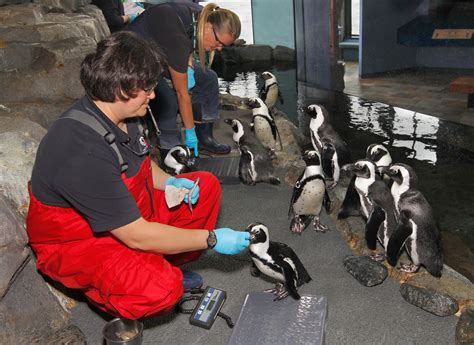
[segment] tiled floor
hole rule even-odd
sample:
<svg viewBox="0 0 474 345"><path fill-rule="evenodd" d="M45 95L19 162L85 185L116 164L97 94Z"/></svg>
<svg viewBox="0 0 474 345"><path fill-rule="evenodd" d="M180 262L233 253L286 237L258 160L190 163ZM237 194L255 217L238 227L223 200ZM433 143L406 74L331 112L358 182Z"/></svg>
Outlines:
<svg viewBox="0 0 474 345"><path fill-rule="evenodd" d="M345 83L345 93L363 98L372 101L377 101L399 107L439 117L443 119L468 125L474 126L474 108L467 108L467 94L449 92L449 83L459 76L469 75L474 76L474 70L432 69L412 71L403 73L393 73L371 78L360 79L358 75L358 64L354 62L346 62Z"/></svg>

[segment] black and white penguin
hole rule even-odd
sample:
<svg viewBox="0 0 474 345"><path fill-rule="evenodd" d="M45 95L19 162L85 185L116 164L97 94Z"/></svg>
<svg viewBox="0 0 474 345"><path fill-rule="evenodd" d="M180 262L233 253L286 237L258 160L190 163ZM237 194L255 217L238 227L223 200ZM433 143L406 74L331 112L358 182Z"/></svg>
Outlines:
<svg viewBox="0 0 474 345"><path fill-rule="evenodd" d="M279 99L283 105L283 100L277 80L277 78L270 72L267 71L262 73L262 77L264 80L264 84L261 89L259 93L259 97L264 101L266 105L270 108L274 106Z"/></svg>
<svg viewBox="0 0 474 345"><path fill-rule="evenodd" d="M304 229L308 226L313 218L314 229L319 232L326 232L329 228L320 222L320 214L323 204L329 213L330 208L330 199L325 185L325 181L323 175L319 153L315 150L307 150L302 157L306 164L306 168L296 182L294 187L289 210L289 216L293 215L290 225L290 230L294 233L301 234Z"/></svg>
<svg viewBox="0 0 474 345"><path fill-rule="evenodd" d="M270 159L268 159L268 156L260 153L253 152L248 146L244 145L240 147L241 154L239 162L239 177L242 183L249 185L254 185L260 182L264 182L276 185L280 183L280 179L273 175L274 169Z"/></svg>
<svg viewBox="0 0 474 345"><path fill-rule="evenodd" d="M190 150L187 146L183 145L177 145L169 150L163 162L164 170L170 174L175 175L185 173L191 171L191 166L192 156Z"/></svg>
<svg viewBox="0 0 474 345"><path fill-rule="evenodd" d="M233 132L232 136L233 140L236 144L240 152L240 147L245 145L245 146L249 147L252 152L258 152L265 156L268 156L268 160L271 157L267 155L269 152L256 137L253 133L248 133L244 128L244 124L241 120L237 119L225 119L224 122L231 126Z"/></svg>
<svg viewBox="0 0 474 345"><path fill-rule="evenodd" d="M442 250L442 243L441 234L436 224L432 209L425 197L417 188L417 177L412 167L405 164L397 163L392 165L385 171L394 182L391 188L391 193L395 202L396 208L398 215L398 224L396 229L390 238L387 250L387 260L390 265L394 266L397 264L398 258L403 247L405 248L413 264L405 264L401 266L401 270L407 272L416 272L422 264L430 274L436 277L441 277L443 265Z"/></svg>
<svg viewBox="0 0 474 345"><path fill-rule="evenodd" d="M355 180L356 176L354 175L351 179L346 192L345 197L341 205L340 209L338 213L338 219L342 219L346 218L350 216L356 216L360 215L360 204L358 194L355 188ZM380 171L387 167L392 163L392 159L390 153L383 145L379 144L372 144L367 147L366 153L366 158L374 162L376 166L376 174L382 175Z"/></svg>
<svg viewBox="0 0 474 345"><path fill-rule="evenodd" d="M246 101L246 103L252 110L253 119L252 120L251 127L254 131L257 138L259 139L263 146L274 152L278 150L278 149L282 149L281 140L276 124L273 117L270 113L265 103L259 98L251 98Z"/></svg>
<svg viewBox="0 0 474 345"><path fill-rule="evenodd" d="M370 160L359 160L353 164L345 165L342 169L352 171L355 176L355 188L359 195L360 199L360 204L364 205L363 212L366 219L365 237L368 248L372 250L376 249L377 238L386 251L389 240L397 225L395 205L388 186L379 178L376 172L376 165ZM377 260L384 260L385 254L373 256Z"/></svg>
<svg viewBox="0 0 474 345"><path fill-rule="evenodd" d="M253 276L257 276L261 273L276 280L280 283L275 286L275 289L267 290L275 293L276 296L275 301L280 300L290 295L297 300L301 298L296 288L311 281L311 277L294 251L286 244L269 240L269 230L263 223L253 223L248 226L246 230L250 233L250 240L249 251L253 263L251 272Z"/></svg>
<svg viewBox="0 0 474 345"><path fill-rule="evenodd" d="M322 105L312 104L307 107L306 112L311 116L310 129L311 141L314 149L320 153L322 161L323 170L326 180L330 181L328 186L330 189L335 187L339 180L341 166L350 162L351 162L350 153L346 143L342 140L338 134L333 128L328 121L329 116L327 111Z"/></svg>

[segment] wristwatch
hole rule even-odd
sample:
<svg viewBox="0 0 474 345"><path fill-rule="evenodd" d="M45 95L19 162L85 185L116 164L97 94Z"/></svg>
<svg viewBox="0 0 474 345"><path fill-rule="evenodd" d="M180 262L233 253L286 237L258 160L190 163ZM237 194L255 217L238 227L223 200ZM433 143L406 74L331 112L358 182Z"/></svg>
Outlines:
<svg viewBox="0 0 474 345"><path fill-rule="evenodd" d="M213 249L217 243L217 239L215 234L213 230L210 230L209 233L207 240L208 249Z"/></svg>

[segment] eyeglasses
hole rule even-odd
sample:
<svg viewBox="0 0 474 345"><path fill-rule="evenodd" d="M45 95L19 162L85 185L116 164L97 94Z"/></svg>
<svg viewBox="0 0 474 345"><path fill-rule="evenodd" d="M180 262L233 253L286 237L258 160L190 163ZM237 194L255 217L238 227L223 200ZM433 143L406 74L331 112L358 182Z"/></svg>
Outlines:
<svg viewBox="0 0 474 345"><path fill-rule="evenodd" d="M145 88L143 88L143 91L149 95L153 92L156 87L157 87L158 83L155 83L153 86Z"/></svg>
<svg viewBox="0 0 474 345"><path fill-rule="evenodd" d="M219 39L213 26L212 27L212 28L216 42L218 42L220 45L225 46L230 46L233 44L226 44L224 43Z"/></svg>

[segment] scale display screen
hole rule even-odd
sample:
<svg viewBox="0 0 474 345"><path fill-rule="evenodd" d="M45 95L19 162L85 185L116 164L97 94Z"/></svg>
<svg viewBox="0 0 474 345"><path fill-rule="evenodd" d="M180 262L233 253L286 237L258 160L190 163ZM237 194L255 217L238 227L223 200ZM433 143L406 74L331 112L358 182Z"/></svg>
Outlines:
<svg viewBox="0 0 474 345"><path fill-rule="evenodd" d="M224 303L226 298L226 292L212 287L207 287L199 302L196 306L190 318L190 323L194 325L209 329L212 325Z"/></svg>

